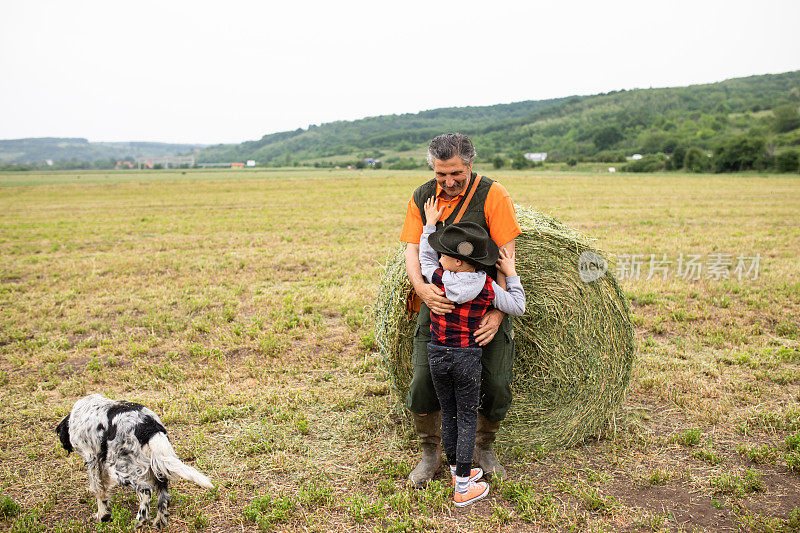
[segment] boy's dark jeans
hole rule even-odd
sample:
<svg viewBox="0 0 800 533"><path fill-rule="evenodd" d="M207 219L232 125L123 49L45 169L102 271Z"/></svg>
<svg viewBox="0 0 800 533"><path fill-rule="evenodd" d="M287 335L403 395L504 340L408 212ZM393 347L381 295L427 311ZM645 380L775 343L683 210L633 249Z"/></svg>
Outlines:
<svg viewBox="0 0 800 533"><path fill-rule="evenodd" d="M489 421L498 422L504 419L511 405L512 398L511 385L513 374L514 352L512 318L506 314L497 333L491 342L483 348L481 363L481 386L479 410ZM413 375L406 401L407 408L418 415L439 411L440 407L430 374L427 344L431 341L430 330L430 310L423 301L415 329L412 361L413 365Z"/></svg>
<svg viewBox="0 0 800 533"><path fill-rule="evenodd" d="M481 379L481 363L482 349L478 347L449 347L431 341L428 345L428 359L432 381L441 407L442 433L442 446L450 464L460 466L457 475L468 476L473 458L477 423L477 416Z"/></svg>

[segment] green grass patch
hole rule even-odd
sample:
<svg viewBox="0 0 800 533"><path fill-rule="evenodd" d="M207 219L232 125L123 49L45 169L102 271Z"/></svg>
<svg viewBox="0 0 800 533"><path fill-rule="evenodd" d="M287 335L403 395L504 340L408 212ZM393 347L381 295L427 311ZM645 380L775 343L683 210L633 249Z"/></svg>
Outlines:
<svg viewBox="0 0 800 533"><path fill-rule="evenodd" d="M765 485L761 479L762 475L761 473L751 469L747 469L742 476L727 473L717 476L711 478L710 482L716 493L726 494L734 496L741 497L751 493L765 491Z"/></svg>
<svg viewBox="0 0 800 533"><path fill-rule="evenodd" d="M672 440L683 446L687 447L691 447L695 446L700 443L702 435L702 431L698 428L691 428L693 429L688 429L681 433L673 436Z"/></svg>
<svg viewBox="0 0 800 533"><path fill-rule="evenodd" d="M526 522L555 527L558 523L559 516L558 507L552 495L542 491L527 483L521 482L501 482L499 486L500 492L504 498L515 506L516 512L520 518Z"/></svg>
<svg viewBox="0 0 800 533"><path fill-rule="evenodd" d="M296 516L298 509L297 501L293 498L287 497L274 497L270 495L258 497L253 499L249 505L244 508L243 513L246 520L257 525L263 531L270 531L278 524L291 520Z"/></svg>

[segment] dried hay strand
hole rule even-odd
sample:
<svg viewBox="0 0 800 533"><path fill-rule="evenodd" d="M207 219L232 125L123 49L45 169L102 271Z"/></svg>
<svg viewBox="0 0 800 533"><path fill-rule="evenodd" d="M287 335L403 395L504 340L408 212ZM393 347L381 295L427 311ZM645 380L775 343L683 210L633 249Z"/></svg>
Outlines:
<svg viewBox="0 0 800 533"><path fill-rule="evenodd" d="M610 269L594 281L582 281L578 266L581 253L592 252L608 260L608 255L592 246L590 238L535 209L516 206L517 217L523 232L516 240L517 269L526 293L526 314L514 319L515 355L513 390L514 401L507 417L514 439L547 448L574 445L591 436L599 436L613 419L614 413L624 398L630 378L635 352L633 331L629 315L630 307ZM411 287L406 277L403 247L390 255L382 275L375 309L376 339L391 381L400 401L404 402L412 375L411 359L416 318L406 312L405 302Z"/></svg>

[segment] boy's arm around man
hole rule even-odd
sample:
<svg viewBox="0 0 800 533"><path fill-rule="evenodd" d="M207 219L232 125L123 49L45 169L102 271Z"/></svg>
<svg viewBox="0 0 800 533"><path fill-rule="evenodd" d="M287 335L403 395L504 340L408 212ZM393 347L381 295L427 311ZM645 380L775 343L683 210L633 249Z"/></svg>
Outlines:
<svg viewBox="0 0 800 533"><path fill-rule="evenodd" d="M517 275L515 267L515 252L500 248L500 257L496 265L499 272L502 272L506 277L506 288L505 290L492 280L492 287L495 294L495 298L493 302L494 307L507 314L514 316L521 316L525 311L526 300L524 290L521 283L520 277Z"/></svg>

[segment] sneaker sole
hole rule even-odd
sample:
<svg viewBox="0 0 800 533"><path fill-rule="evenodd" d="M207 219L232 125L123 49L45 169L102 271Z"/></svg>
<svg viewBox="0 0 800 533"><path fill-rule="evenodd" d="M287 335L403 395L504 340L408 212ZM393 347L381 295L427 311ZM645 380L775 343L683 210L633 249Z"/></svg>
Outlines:
<svg viewBox="0 0 800 533"><path fill-rule="evenodd" d="M464 507L472 504L486 497L489 492L488 486L482 494L464 502L454 502L455 507Z"/></svg>

